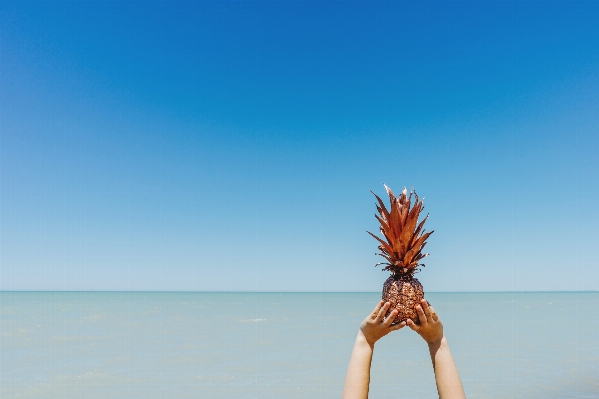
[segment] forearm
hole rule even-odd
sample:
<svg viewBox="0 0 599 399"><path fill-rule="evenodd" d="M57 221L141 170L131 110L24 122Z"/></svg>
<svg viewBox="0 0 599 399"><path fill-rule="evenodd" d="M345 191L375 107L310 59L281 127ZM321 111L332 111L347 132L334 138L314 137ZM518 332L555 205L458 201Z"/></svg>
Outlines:
<svg viewBox="0 0 599 399"><path fill-rule="evenodd" d="M370 369L374 346L368 343L361 331L358 334L351 356L346 377L342 398L345 399L364 399L368 398L368 394L370 378Z"/></svg>
<svg viewBox="0 0 599 399"><path fill-rule="evenodd" d="M434 370L437 387L440 399L465 399L465 395L459 374L448 345L446 338L444 336L438 343L429 344L429 349Z"/></svg>

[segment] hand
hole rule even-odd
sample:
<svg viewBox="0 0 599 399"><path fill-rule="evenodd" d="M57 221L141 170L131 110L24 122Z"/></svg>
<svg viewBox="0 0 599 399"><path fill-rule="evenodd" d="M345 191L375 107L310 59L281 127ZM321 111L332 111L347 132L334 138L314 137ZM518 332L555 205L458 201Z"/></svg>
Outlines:
<svg viewBox="0 0 599 399"><path fill-rule="evenodd" d="M407 319L407 324L410 328L418 333L429 345L438 344L443 338L443 327L439 318L434 310L425 299L421 299L421 305L417 305L416 308L418 314L420 325L416 325L411 319Z"/></svg>
<svg viewBox="0 0 599 399"><path fill-rule="evenodd" d="M361 323L360 330L366 340L371 347L374 347L374 345L378 340L392 331L399 330L407 324L404 322L391 326L391 324L395 318L398 312L394 309L386 318L384 317L390 306L389 302L380 301L370 315Z"/></svg>

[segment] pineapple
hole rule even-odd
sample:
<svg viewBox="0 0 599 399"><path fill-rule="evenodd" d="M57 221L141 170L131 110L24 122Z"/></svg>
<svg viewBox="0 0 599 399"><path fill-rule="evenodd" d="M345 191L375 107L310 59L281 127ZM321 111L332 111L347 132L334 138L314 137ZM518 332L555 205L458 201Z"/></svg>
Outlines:
<svg viewBox="0 0 599 399"><path fill-rule="evenodd" d="M423 200L419 200L415 191L411 190L409 197L405 186L400 196L396 198L390 188L384 185L391 202L391 210L387 210L383 202L377 195L373 193L378 201L377 208L379 215L374 214L380 225L380 231L384 238L383 240L370 232L367 232L381 243L378 248L382 253L377 253L388 261L376 265L387 265L384 269L390 271L391 275L385 282L383 286L382 299L391 303L387 315L395 308L398 312L393 325L411 318L417 324L419 320L415 307L424 297L423 285L414 276L420 266L425 266L420 261L430 254L422 252L428 238L434 231L426 233L423 227L428 215L418 224L419 213L423 210ZM414 204L411 208L413 194L415 198Z"/></svg>

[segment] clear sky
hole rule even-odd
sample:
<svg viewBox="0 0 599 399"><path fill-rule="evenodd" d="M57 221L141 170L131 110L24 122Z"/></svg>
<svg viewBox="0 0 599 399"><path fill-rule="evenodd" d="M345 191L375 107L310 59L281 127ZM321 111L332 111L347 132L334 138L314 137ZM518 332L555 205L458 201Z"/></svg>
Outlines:
<svg viewBox="0 0 599 399"><path fill-rule="evenodd" d="M208 2L0 1L1 245L0 289L18 290L379 291L387 275L376 268L376 242L365 231L377 231L372 190L382 195L384 182L397 192L412 185L425 200L428 229L435 229L427 247L431 254L419 277L428 291L599 290L599 2L398 2Z"/></svg>

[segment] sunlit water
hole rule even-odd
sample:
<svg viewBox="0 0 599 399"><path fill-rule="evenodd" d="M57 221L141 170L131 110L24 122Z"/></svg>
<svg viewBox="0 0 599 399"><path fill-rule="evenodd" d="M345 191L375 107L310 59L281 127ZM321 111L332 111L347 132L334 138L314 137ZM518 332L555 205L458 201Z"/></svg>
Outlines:
<svg viewBox="0 0 599 399"><path fill-rule="evenodd" d="M339 398L349 357L360 321L369 313L380 296L375 293L88 293L35 293L1 292L0 297L0 397L8 398ZM444 293L426 295L440 315L469 398L599 398L599 293ZM415 333L406 328L384 338L376 346L372 369L371 398L437 398L432 369L426 345Z"/></svg>

